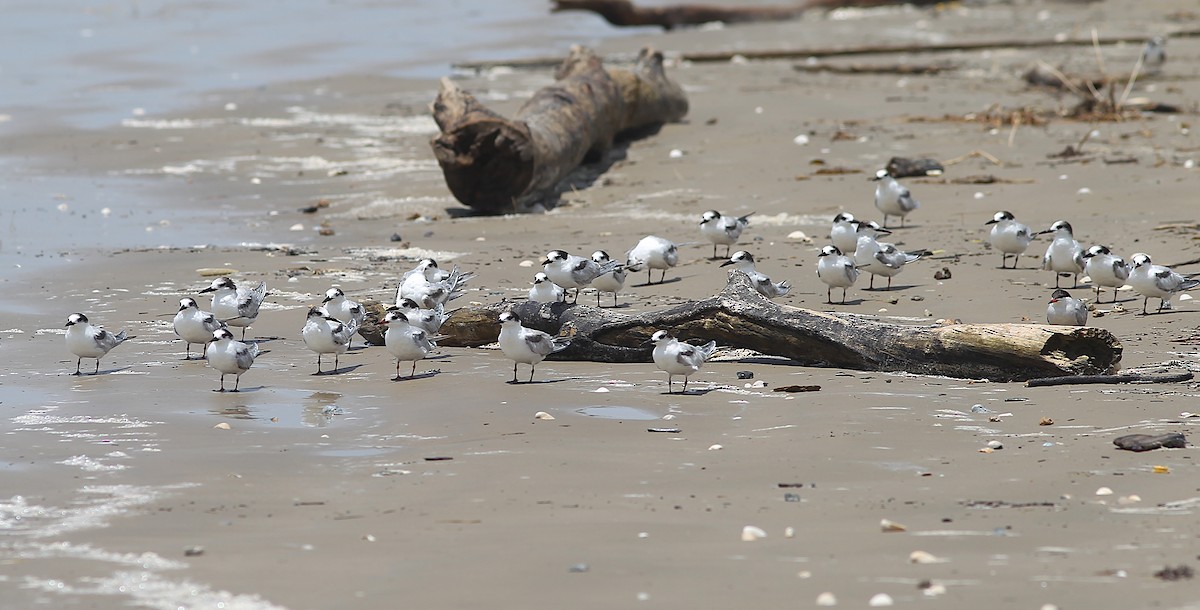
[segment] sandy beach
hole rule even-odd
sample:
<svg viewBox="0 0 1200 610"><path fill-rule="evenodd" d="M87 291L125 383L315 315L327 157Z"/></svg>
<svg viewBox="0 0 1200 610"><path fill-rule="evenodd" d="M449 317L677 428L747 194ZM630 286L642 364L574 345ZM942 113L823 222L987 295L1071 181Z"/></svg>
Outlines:
<svg viewBox="0 0 1200 610"><path fill-rule="evenodd" d="M0 451L0 606L7 608L581 608L818 607L1020 608L1200 608L1195 448L1123 452L1111 440L1127 433L1192 432L1198 384L1026 386L1018 383L809 367L776 357L723 350L689 380L689 394L667 394L667 377L652 365L547 360L531 384L509 384L513 364L494 348L444 348L417 366L417 379L392 381L396 363L383 348L354 346L335 375L315 375L316 358L299 337L307 311L333 285L355 299L393 300L399 276L425 255L475 273L461 307L522 301L547 250L620 255L650 232L680 243L681 262L660 286L635 275L620 296L620 313L648 312L712 295L728 280L696 226L704 210L754 215L737 248L753 252L760 271L793 284L782 305L880 316L902 323L1043 323L1055 276L1038 268L1049 239L1041 235L1012 271L986 243L986 220L1005 209L1038 231L1068 219L1078 240L1197 273L1195 100L1200 96L1196 38L1176 37L1160 74L1140 75L1126 97L1177 106L1181 113L1128 113L1118 122L1061 117L1078 97L1028 86L1021 76L1040 61L1070 74L1098 74L1097 52L1088 45L716 63L670 61L666 71L689 95L689 117L625 146L607 173L545 214L477 216L451 198L427 143L438 129L427 113L438 79L398 68L417 61L403 54L322 70L254 85L201 83L193 102L121 113L0 105L4 212L0 392L5 440ZM1113 1L839 11L771 24L618 33L596 18L572 15L569 28L617 63L648 43L668 54L847 47L867 41L914 45L991 40L1150 36L1197 28L1196 15L1166 2ZM903 180L921 204L890 237L899 247L933 252L897 275L891 291L867 291L865 274L842 305L830 305L814 270L835 213L879 220L871 177L894 156L935 158L946 165L945 176ZM241 393L217 393L218 374L201 360L188 361L170 323L180 301L208 285L216 268L245 283L266 282L271 292L248 336L267 351L241 379ZM1087 321L1120 338L1123 371L1196 371L1200 304L1176 297L1174 310L1146 316L1135 292L1106 290ZM455 71L457 82L503 113L552 79L549 69L492 68ZM100 360L100 374L74 377L62 327L71 312L136 336ZM445 62L557 55L499 38ZM1100 46L1104 71L1129 75L1141 45ZM796 68L815 65L883 67L859 75ZM943 64L936 74L893 74L900 65ZM1082 281L1072 295L1093 302L1093 289ZM820 385L816 392L777 392L787 385ZM766 536L744 542L747 525Z"/></svg>

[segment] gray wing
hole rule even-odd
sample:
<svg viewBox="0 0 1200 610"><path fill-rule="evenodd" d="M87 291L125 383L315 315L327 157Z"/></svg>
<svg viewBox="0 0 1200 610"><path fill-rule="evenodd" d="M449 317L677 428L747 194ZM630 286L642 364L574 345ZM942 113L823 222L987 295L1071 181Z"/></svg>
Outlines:
<svg viewBox="0 0 1200 610"><path fill-rule="evenodd" d="M886 267L893 269L900 269L903 265L903 258L896 255L900 252L889 244L876 253L875 259Z"/></svg>
<svg viewBox="0 0 1200 610"><path fill-rule="evenodd" d="M527 332L523 336L528 349L534 353L542 356L546 356L554 351L554 345L551 337L547 334L543 332L534 330L526 329Z"/></svg>
<svg viewBox="0 0 1200 610"><path fill-rule="evenodd" d="M676 359L679 364L686 366L694 366L697 361L697 349L693 346L688 344L680 343L680 348L676 356Z"/></svg>
<svg viewBox="0 0 1200 610"><path fill-rule="evenodd" d="M1128 279L1130 269L1123 259L1119 258L1115 258L1112 263L1113 273L1116 278L1123 281Z"/></svg>
<svg viewBox="0 0 1200 610"><path fill-rule="evenodd" d="M126 339L126 332L122 331L115 335L103 329L99 329L97 333L92 337L99 348L107 352L118 345Z"/></svg>
<svg viewBox="0 0 1200 610"><path fill-rule="evenodd" d="M203 328L210 333L226 326L224 322L218 321L211 313L202 319Z"/></svg>
<svg viewBox="0 0 1200 610"><path fill-rule="evenodd" d="M1074 312L1077 325L1082 326L1086 325L1088 314L1087 310L1083 303L1077 301L1074 305Z"/></svg>
<svg viewBox="0 0 1200 610"><path fill-rule="evenodd" d="M238 301L237 308L240 317L253 318L257 316L261 304L266 294L266 286L265 282L260 282L254 289L241 296Z"/></svg>
<svg viewBox="0 0 1200 610"><path fill-rule="evenodd" d="M337 345L346 345L350 340L355 330L344 324L339 321L331 324L332 340Z"/></svg>
<svg viewBox="0 0 1200 610"><path fill-rule="evenodd" d="M250 368L259 352L257 344L245 345L236 349L235 354L235 362L240 369L246 370Z"/></svg>
<svg viewBox="0 0 1200 610"><path fill-rule="evenodd" d="M909 189L905 188L901 188L898 197L898 203L903 210L910 211L917 208L919 204L911 195Z"/></svg>
<svg viewBox="0 0 1200 610"><path fill-rule="evenodd" d="M411 336L415 344L426 354L433 351L438 346L430 338L428 334L424 330L414 329Z"/></svg>
<svg viewBox="0 0 1200 610"><path fill-rule="evenodd" d="M1165 292L1172 292L1177 291L1185 278L1169 269L1165 268L1154 274L1156 287Z"/></svg>

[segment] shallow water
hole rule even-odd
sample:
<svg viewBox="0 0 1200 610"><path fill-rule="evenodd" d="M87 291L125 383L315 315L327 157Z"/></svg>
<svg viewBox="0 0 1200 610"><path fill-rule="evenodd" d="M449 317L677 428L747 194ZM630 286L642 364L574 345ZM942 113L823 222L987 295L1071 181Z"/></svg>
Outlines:
<svg viewBox="0 0 1200 610"><path fill-rule="evenodd" d="M593 44L606 37L635 34L636 30L612 28L582 13L550 14L544 1L429 0L383 3L370 0L311 0L252 2L184 2L121 0L99 3L71 0L21 1L6 4L0 31L5 51L0 58L0 137L58 129L93 129L154 123L154 116L219 102L216 90L258 90L285 82L348 74L431 79L450 73L452 62L561 53L569 44ZM103 174L81 167L51 172L40 167L42 160L10 145L0 148L0 268L45 268L63 260L65 251L97 248L227 246L259 241L251 217L268 212L250 200L219 207L202 201L181 210L162 193L162 174L143 175L131 171ZM176 168L179 177L187 180L188 168Z"/></svg>

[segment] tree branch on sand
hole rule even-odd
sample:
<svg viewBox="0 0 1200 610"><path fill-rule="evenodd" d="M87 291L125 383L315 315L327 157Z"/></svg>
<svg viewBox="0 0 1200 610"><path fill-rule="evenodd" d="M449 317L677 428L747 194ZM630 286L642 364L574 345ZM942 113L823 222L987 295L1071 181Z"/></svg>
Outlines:
<svg viewBox="0 0 1200 610"><path fill-rule="evenodd" d="M683 26L695 26L713 22L720 22L729 24L789 20L796 17L811 9L831 9L849 7L872 7L905 4L930 5L939 3L943 0L804 0L793 5L771 6L742 6L688 3L646 7L638 6L629 0L553 0L552 13L572 10L589 11L597 14L613 25L620 27L631 26L658 26L668 30Z"/></svg>
<svg viewBox="0 0 1200 610"><path fill-rule="evenodd" d="M575 46L557 70L555 83L537 91L510 119L497 114L447 77L442 79L440 93L430 108L441 133L430 141L451 193L462 203L486 214L519 211L537 203L554 200L558 187L581 163L605 160L616 140L681 119L688 111L688 101L681 87L665 76L662 53L644 47L632 69L604 68L600 58L587 48Z"/></svg>
<svg viewBox="0 0 1200 610"><path fill-rule="evenodd" d="M1023 381L1034 378L1115 373L1119 367L1123 347L1114 335L1101 328L1022 324L983 324L915 325L890 322L871 316L838 312L822 312L776 304L760 296L745 274L734 272L725 288L714 296L667 309L632 316L576 304L503 303L460 309L440 329L449 338L440 342L443 346L479 346L495 341L499 331L498 314L504 311L515 311L526 326L572 337L571 347L554 355L559 359L607 362L649 362L650 350L641 346L656 329L668 329L680 339L716 340L719 344L791 359L801 364L869 371L891 371L965 378L985 378L995 381Z"/></svg>

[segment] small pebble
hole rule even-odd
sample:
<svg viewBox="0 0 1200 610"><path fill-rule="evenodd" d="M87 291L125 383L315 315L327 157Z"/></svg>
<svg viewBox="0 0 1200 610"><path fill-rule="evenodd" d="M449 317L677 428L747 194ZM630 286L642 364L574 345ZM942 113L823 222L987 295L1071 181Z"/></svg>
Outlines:
<svg viewBox="0 0 1200 610"><path fill-rule="evenodd" d="M391 243L392 242L398 242L403 241L403 240L402 236L398 233L393 233L390 238Z"/></svg>
<svg viewBox="0 0 1200 610"><path fill-rule="evenodd" d="M784 498L785 502L800 502L801 498L798 494L792 493L785 493Z"/></svg>
<svg viewBox="0 0 1200 610"><path fill-rule="evenodd" d="M202 546L188 546L190 547L185 547L183 552L185 557L194 557L203 555L205 551Z"/></svg>
<svg viewBox="0 0 1200 610"><path fill-rule="evenodd" d="M953 276L950 271L947 267L943 267L940 271L935 272L934 279L939 280L944 280L949 279Z"/></svg>
<svg viewBox="0 0 1200 610"><path fill-rule="evenodd" d="M971 412L976 413L991 413L993 412L982 404L976 404L971 407Z"/></svg>
<svg viewBox="0 0 1200 610"><path fill-rule="evenodd" d="M1047 417L1042 417L1039 422L1039 426L1049 426L1054 424L1054 419Z"/></svg>
<svg viewBox="0 0 1200 610"><path fill-rule="evenodd" d="M753 379L755 374L751 371L745 370L743 371L737 371L736 375L738 379Z"/></svg>
<svg viewBox="0 0 1200 610"><path fill-rule="evenodd" d="M570 566L568 571L571 573L584 573L589 571L589 565L585 563L578 563Z"/></svg>
<svg viewBox="0 0 1200 610"><path fill-rule="evenodd" d="M1000 441L992 440L987 443L987 447L988 447L994 450L998 450L1003 449L1003 445Z"/></svg>

